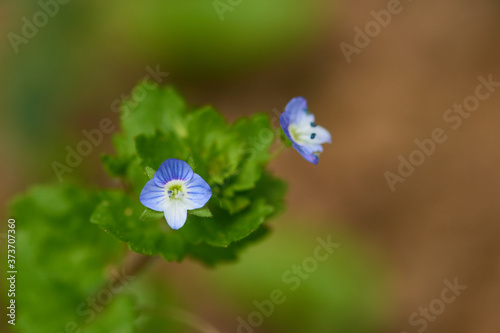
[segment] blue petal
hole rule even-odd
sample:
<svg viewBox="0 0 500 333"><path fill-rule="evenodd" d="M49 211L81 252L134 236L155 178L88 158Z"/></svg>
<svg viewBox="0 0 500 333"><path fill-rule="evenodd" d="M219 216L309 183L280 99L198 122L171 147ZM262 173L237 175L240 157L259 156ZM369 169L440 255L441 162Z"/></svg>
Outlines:
<svg viewBox="0 0 500 333"><path fill-rule="evenodd" d="M293 142L293 140L289 132L290 118L290 114L285 112L283 112L280 116L280 124L287 138Z"/></svg>
<svg viewBox="0 0 500 333"><path fill-rule="evenodd" d="M295 143L294 142L293 146L307 161L316 165L319 161L319 157L318 154L314 154L313 151L306 146L302 146Z"/></svg>
<svg viewBox="0 0 500 333"><path fill-rule="evenodd" d="M189 164L184 161L176 159L170 158L163 162L159 168L156 172L154 176L155 182L159 185L164 185L171 180L182 180L186 181L190 180L193 174L193 171Z"/></svg>
<svg viewBox="0 0 500 333"><path fill-rule="evenodd" d="M167 222L172 229L177 230L182 227L185 223L187 218L187 208L185 204L182 200L168 200L165 212L164 213Z"/></svg>
<svg viewBox="0 0 500 333"><path fill-rule="evenodd" d="M307 102L305 98L301 97L292 98L285 108L285 113L289 114L291 124L297 124L297 125L301 123L304 117L308 116L308 122L314 122L314 116L309 113L307 106Z"/></svg>
<svg viewBox="0 0 500 333"><path fill-rule="evenodd" d="M195 205L191 209L195 209L203 207L208 201L212 195L212 191L210 187L206 181L202 177L197 174L193 174L193 177L185 184L187 193L186 194L186 199L190 201Z"/></svg>
<svg viewBox="0 0 500 333"><path fill-rule="evenodd" d="M301 97L296 97L291 99L285 108L285 112L286 112L295 117L299 113L303 112L307 113L307 102L305 98Z"/></svg>
<svg viewBox="0 0 500 333"><path fill-rule="evenodd" d="M280 124L286 135L292 142L296 142L292 138L289 132L289 126L292 124L299 126L305 122L309 123L314 122L314 115L310 114L307 108L307 102L305 98L301 97L296 97L291 99L285 108L285 110L280 116Z"/></svg>
<svg viewBox="0 0 500 333"><path fill-rule="evenodd" d="M140 200L143 205L153 210L158 211L164 211L167 200L167 196L165 192L165 188L161 186L158 186L154 179L150 179L146 184L141 192L140 196Z"/></svg>

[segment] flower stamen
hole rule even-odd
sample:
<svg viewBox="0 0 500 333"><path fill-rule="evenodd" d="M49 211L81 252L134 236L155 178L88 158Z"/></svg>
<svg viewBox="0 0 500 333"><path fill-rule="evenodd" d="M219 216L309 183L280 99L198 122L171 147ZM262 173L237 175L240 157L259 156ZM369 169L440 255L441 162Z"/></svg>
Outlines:
<svg viewBox="0 0 500 333"><path fill-rule="evenodd" d="M184 196L183 186L182 185L177 183L178 182L173 182L169 187L167 183L167 194L170 199L182 199Z"/></svg>

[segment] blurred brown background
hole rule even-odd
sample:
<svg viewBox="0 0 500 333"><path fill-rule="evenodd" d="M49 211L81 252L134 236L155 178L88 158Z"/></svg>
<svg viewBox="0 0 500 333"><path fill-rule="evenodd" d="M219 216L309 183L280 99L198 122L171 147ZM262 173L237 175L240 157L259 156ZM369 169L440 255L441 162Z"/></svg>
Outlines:
<svg viewBox="0 0 500 333"><path fill-rule="evenodd" d="M403 10L358 54L353 54L351 63L347 62L339 46L343 41L353 45L354 27L362 27L373 18L369 12L387 8L388 1L312 1L317 28L292 52L218 76L213 74L195 75L188 70L169 67L156 57L117 51L122 42L108 30L97 35L102 38L95 47L88 41L73 42L70 46L82 62L89 58L93 67L73 71L71 79L64 76L64 65L47 70L47 90L54 107L64 111L47 115L32 113L36 122L23 131L11 100L33 97L9 89L22 70L15 64L30 52L31 43L43 43L44 30L16 56L4 38L2 46L3 80L0 95L3 101L0 137L2 186L0 196L3 201L34 183L55 180L50 162L64 158L65 144L75 145L81 138L81 130L95 128L103 116L118 119L110 110L110 104L123 93L128 93L136 82L146 75L144 67L159 64L170 74L166 81L177 86L191 104L212 104L231 119L257 111L272 113L273 108L282 110L290 98L299 95L306 97L317 122L331 131L334 143L327 145L317 167L308 164L293 150L289 149L272 164L272 169L290 182L288 211L277 224L275 232L285 229L290 218L302 217L306 223L349 228L368 244L381 251L389 264L391 293L387 296L396 306L386 332L417 331L407 323L409 315L440 296L444 279L455 279L469 288L428 326L427 332L497 332L500 326L500 246L498 241L500 210L500 178L498 174L500 135L500 89L494 93L454 132L443 120L443 112L474 93L480 75L500 81L500 2L491 0L402 1ZM407 157L416 147L413 140L429 138L435 127L444 128L448 137L405 182L396 184L396 192L391 191L384 177L386 171L397 172L399 154ZM98 153L111 151L108 138L76 171L92 184L109 184L99 162ZM13 4L3 2L0 6L0 31L7 31L7 15L17 22L23 12L15 12ZM70 86L63 91L51 89L52 79L64 82L80 82L78 89ZM60 135L37 131L38 125L59 131ZM182 276L198 269L187 265L179 269ZM37 155L39 139L45 151ZM236 10L245 11L244 1ZM24 68L23 75L29 75L30 68ZM181 277L173 281L181 286ZM55 56L54 62L63 61Z"/></svg>

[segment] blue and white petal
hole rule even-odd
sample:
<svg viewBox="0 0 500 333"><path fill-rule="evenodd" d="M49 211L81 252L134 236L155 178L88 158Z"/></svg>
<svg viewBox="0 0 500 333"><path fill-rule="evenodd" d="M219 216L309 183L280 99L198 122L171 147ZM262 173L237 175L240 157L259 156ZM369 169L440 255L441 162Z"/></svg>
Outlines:
<svg viewBox="0 0 500 333"><path fill-rule="evenodd" d="M319 160L319 154L323 151L322 144L325 143L331 143L331 136L328 130L316 124L314 115L308 112L307 101L302 97L295 97L287 105L284 112L280 116L280 124L285 134L292 142L295 149L308 161L312 163L317 164Z"/></svg>
<svg viewBox="0 0 500 333"><path fill-rule="evenodd" d="M306 146L302 146L295 143L293 143L293 147L300 153L303 158L307 160L307 161L316 165L319 161L319 153L322 152L322 148L323 147L319 146L320 150L316 150L311 148L311 147Z"/></svg>
<svg viewBox="0 0 500 333"><path fill-rule="evenodd" d="M295 124L289 125L289 131L292 137L294 142L303 145L307 144L320 145L326 143L331 143L331 136L329 132L324 128L313 123L309 123L305 124L293 125Z"/></svg>
<svg viewBox="0 0 500 333"><path fill-rule="evenodd" d="M187 209L186 205L183 200L170 199L172 200L168 200L164 213L166 220L168 224L172 229L177 230L182 227L185 223L187 218Z"/></svg>
<svg viewBox="0 0 500 333"><path fill-rule="evenodd" d="M280 124L284 131L286 136L292 141L293 141L292 137L289 131L289 127L291 124L295 124L307 122L309 119L309 122L314 122L314 116L308 112L307 105L307 101L302 97L296 97L291 100L287 105L284 112L280 116Z"/></svg>
<svg viewBox="0 0 500 333"><path fill-rule="evenodd" d="M330 132L323 127L318 125L317 124L314 128L314 132L312 132L316 134L315 141L315 143L323 144L324 143L332 143L331 135Z"/></svg>
<svg viewBox="0 0 500 333"><path fill-rule="evenodd" d="M203 207L208 201L212 195L212 191L210 187L206 181L202 177L197 174L193 174L193 177L189 181L185 183L186 189L186 194L185 198L193 203L193 208L189 209L195 209Z"/></svg>
<svg viewBox="0 0 500 333"><path fill-rule="evenodd" d="M159 168L156 172L154 176L155 181L159 185L164 185L168 182L172 180L182 180L187 181L191 179L193 175L193 171L189 164L184 161L176 159L170 158L163 162Z"/></svg>
<svg viewBox="0 0 500 333"><path fill-rule="evenodd" d="M292 98L285 108L285 112L289 115L291 123L299 123L303 121L307 118L310 120L314 121L314 115L310 114L308 110L307 103L306 99L302 97L296 97Z"/></svg>
<svg viewBox="0 0 500 333"><path fill-rule="evenodd" d="M165 192L165 187L161 186L158 186L154 179L150 179L146 184L141 192L140 196L140 200L143 205L153 210L158 211L164 211L165 209L168 197Z"/></svg>

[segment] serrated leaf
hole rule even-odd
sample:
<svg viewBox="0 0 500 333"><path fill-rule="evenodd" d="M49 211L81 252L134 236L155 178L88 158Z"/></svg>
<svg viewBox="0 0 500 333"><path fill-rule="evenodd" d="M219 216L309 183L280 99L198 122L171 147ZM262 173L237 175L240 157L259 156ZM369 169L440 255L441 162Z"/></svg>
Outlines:
<svg viewBox="0 0 500 333"><path fill-rule="evenodd" d="M124 178L132 186L134 190L138 190L136 184L138 173L136 165L138 160L136 155L135 140L138 135L153 135L157 131L171 132L177 135L186 135L185 124L185 119L186 115L185 104L183 100L172 87L162 88L153 83L145 81L138 85L134 90L137 91L142 90L135 96L141 96L141 100L135 100L132 96L121 105L121 122L122 132L114 135L112 140L117 156L108 156L103 159L103 164L110 175L114 177L118 176Z"/></svg>
<svg viewBox="0 0 500 333"><path fill-rule="evenodd" d="M251 204L247 207L239 212L233 214L222 208L214 205L211 207L214 218L209 220L205 220L195 217L187 217L188 221L178 232L192 243L205 242L210 245L222 247L227 246L246 237L256 230L272 216L280 212L284 205L284 195L286 188L285 184L281 181L265 173L252 191L241 192L250 199ZM199 221L189 221L195 218Z"/></svg>
<svg viewBox="0 0 500 333"><path fill-rule="evenodd" d="M250 205L251 204L251 200L243 195L239 194L240 195L233 196L228 198L226 197L220 199L220 203L222 208L226 210L231 214L237 213L238 212L244 209Z"/></svg>
<svg viewBox="0 0 500 333"><path fill-rule="evenodd" d="M147 222L152 221L156 221L162 218L164 218L164 213L162 212L155 211L148 208L146 208L143 212L139 218L140 221Z"/></svg>
<svg viewBox="0 0 500 333"><path fill-rule="evenodd" d="M269 233L269 229L266 227L260 227L259 229L252 233L247 237L226 247L217 247L211 246L205 243L198 244L192 247L189 252L190 257L203 261L207 265L211 267L221 262L231 262L237 260L239 252L254 243L263 239Z"/></svg>
<svg viewBox="0 0 500 333"><path fill-rule="evenodd" d="M128 156L124 157L119 157L108 155L101 155L101 161L107 173L112 177L124 177L126 174L127 168L132 158Z"/></svg>
<svg viewBox="0 0 500 333"><path fill-rule="evenodd" d="M187 162L191 168L192 168L195 173L196 169L196 164L192 156L190 155L188 158Z"/></svg>
<svg viewBox="0 0 500 333"><path fill-rule="evenodd" d="M204 207L202 208L201 208L193 210L189 210L188 213L189 214L200 217L208 218L213 216L209 208L208 207Z"/></svg>
<svg viewBox="0 0 500 333"><path fill-rule="evenodd" d="M153 135L139 135L136 139L136 148L138 155L141 159L142 165L152 167L150 168L158 169L161 164L168 158L174 158L182 160L187 160L189 153L189 149L174 133L167 134L158 131Z"/></svg>
<svg viewBox="0 0 500 333"><path fill-rule="evenodd" d="M132 97L128 100L124 102L121 108L121 120L122 128L126 136L130 140L139 134L152 135L158 130L165 132L174 132L182 137L186 135L185 123L184 119L185 115L185 102L175 90L171 87L162 88L148 82L143 82L136 87L135 90L140 89L145 92L140 100L136 100ZM134 142L131 142L132 147Z"/></svg>
<svg viewBox="0 0 500 333"><path fill-rule="evenodd" d="M192 112L189 117L187 126L189 134L186 138L186 144L190 147L191 155L197 164L197 173L211 184L223 184L224 180L236 171L237 165L239 162L239 156L238 148L239 142L237 133L231 131L229 126L220 113L210 107L203 107Z"/></svg>
<svg viewBox="0 0 500 333"><path fill-rule="evenodd" d="M100 192L101 202L96 208L90 219L92 223L96 224L122 241L127 242L131 250L146 255L157 255L161 253L171 238L177 237L173 231L169 229L166 221L156 220L140 221L140 215L144 212L144 208L138 200L131 200L123 191L113 190ZM185 250L181 247L177 247L178 252L174 253L174 260L178 260L182 258Z"/></svg>
<svg viewBox="0 0 500 333"><path fill-rule="evenodd" d="M240 143L239 148L239 160L235 174L226 184L225 192L227 197L233 195L233 192L247 190L253 188L261 176L263 167L270 159L269 150L275 138L274 132L271 128L268 115L262 114L257 114L249 118L241 118L232 126L232 130L238 133Z"/></svg>

